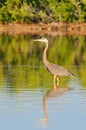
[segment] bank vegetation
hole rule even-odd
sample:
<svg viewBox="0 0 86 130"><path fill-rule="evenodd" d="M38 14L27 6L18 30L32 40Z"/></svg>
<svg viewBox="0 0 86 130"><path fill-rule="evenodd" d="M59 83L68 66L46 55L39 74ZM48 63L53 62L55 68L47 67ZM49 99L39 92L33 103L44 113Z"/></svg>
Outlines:
<svg viewBox="0 0 86 130"><path fill-rule="evenodd" d="M86 0L0 0L0 22L2 23L6 23L8 22L13 23L11 22L20 23L36 23L41 22L45 23L56 22L86 22Z"/></svg>

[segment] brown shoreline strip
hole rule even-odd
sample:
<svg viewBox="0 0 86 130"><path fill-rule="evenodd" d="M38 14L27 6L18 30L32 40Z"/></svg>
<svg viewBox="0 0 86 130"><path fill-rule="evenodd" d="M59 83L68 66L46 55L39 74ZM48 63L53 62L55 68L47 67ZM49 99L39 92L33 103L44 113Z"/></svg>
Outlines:
<svg viewBox="0 0 86 130"><path fill-rule="evenodd" d="M57 35L74 35L72 34L81 35L86 35L86 23L64 23L58 22L60 23L51 23L47 24L41 23L33 24L35 23L29 24L24 24L16 23L0 24L0 34L16 35L21 34L28 34L33 35L35 34L40 35L38 34L42 35L44 34L45 36L45 34L48 35L56 36Z"/></svg>

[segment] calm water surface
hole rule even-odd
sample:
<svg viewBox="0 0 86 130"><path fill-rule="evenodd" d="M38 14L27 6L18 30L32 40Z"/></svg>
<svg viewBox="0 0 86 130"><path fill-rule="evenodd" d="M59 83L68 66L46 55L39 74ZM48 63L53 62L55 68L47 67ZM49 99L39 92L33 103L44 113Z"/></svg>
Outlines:
<svg viewBox="0 0 86 130"><path fill-rule="evenodd" d="M45 129L50 130L54 129L65 130L86 129L86 42L86 36L78 36L80 37L74 36L52 37L48 37L50 44L49 50L47 54L47 57L51 62L59 64L64 66L70 70L75 74L75 78L65 77L60 78L60 84L58 89L54 89L53 82L53 76L47 72L43 66L42 61L43 43L33 43L32 39L39 37L38 35L33 37L29 36L6 36L2 35L4 36L0 36L0 130L24 130Z"/></svg>

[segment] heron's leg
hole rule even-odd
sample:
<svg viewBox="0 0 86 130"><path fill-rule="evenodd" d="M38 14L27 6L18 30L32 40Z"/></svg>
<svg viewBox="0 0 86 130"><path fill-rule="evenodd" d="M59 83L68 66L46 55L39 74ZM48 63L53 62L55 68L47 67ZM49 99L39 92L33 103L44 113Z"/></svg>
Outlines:
<svg viewBox="0 0 86 130"><path fill-rule="evenodd" d="M54 85L55 87L57 83L55 82L57 82L56 79L56 77L58 76L54 75Z"/></svg>
<svg viewBox="0 0 86 130"><path fill-rule="evenodd" d="M58 77L55 75L54 76L54 88L57 88L59 83Z"/></svg>
<svg viewBox="0 0 86 130"><path fill-rule="evenodd" d="M59 79L57 75L57 88L59 85Z"/></svg>

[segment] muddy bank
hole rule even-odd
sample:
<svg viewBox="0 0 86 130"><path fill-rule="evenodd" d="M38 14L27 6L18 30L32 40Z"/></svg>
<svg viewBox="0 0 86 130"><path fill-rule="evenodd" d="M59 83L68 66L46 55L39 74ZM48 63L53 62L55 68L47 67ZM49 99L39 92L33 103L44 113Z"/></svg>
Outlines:
<svg viewBox="0 0 86 130"><path fill-rule="evenodd" d="M5 25L1 24L0 25L0 34L16 35L21 34L28 34L33 35L37 34L40 35L38 34L43 35L50 35L54 36L59 35L74 35L72 34L81 35L86 35L86 23L63 23L59 22L61 23L54 23L46 24L42 23L34 24L19 24L13 23L3 24Z"/></svg>

